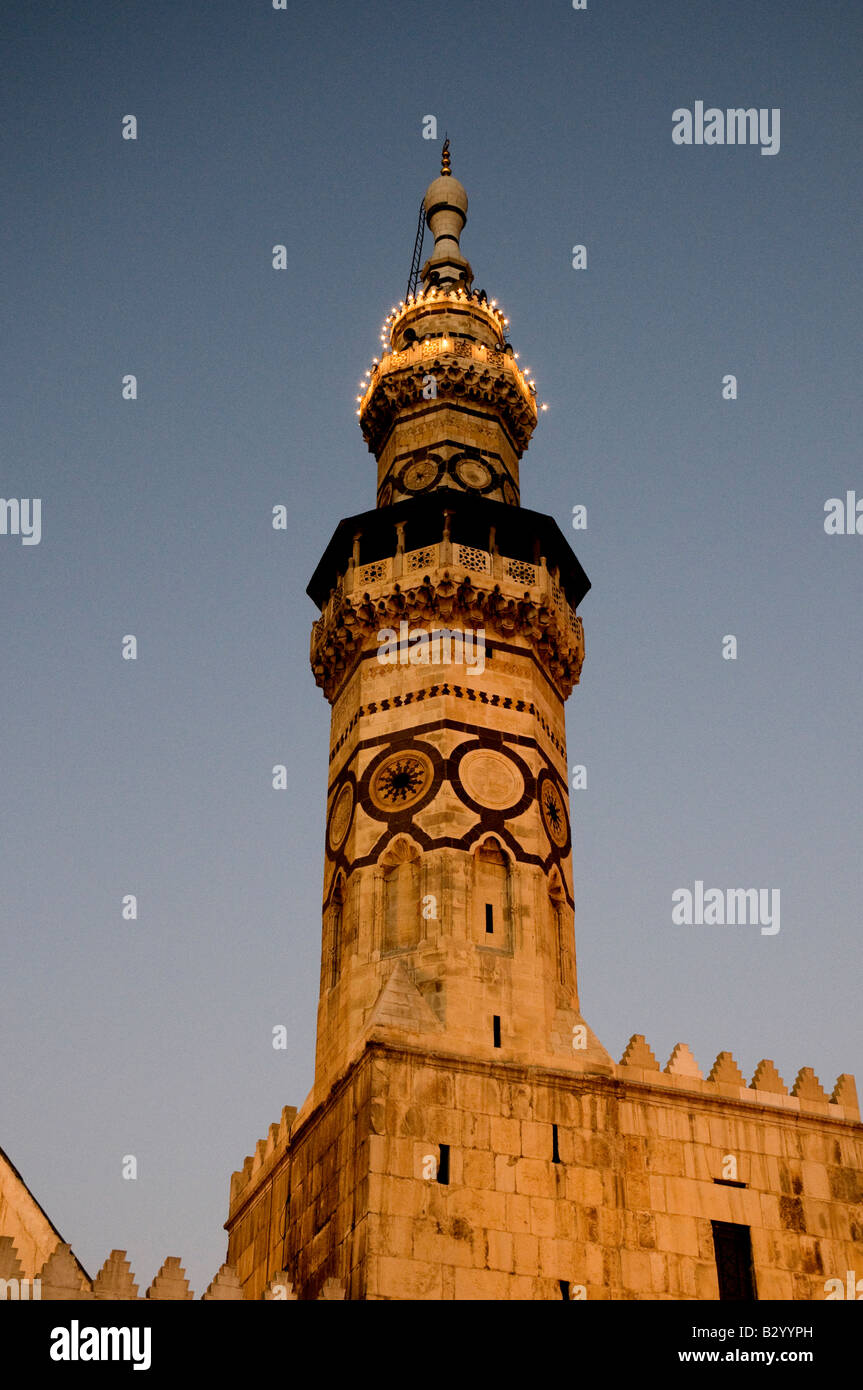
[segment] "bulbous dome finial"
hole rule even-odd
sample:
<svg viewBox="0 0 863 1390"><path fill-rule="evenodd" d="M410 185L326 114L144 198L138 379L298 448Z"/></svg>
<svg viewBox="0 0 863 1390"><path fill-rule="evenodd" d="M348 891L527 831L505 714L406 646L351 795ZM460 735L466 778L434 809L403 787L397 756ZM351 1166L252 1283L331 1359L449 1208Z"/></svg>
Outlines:
<svg viewBox="0 0 863 1390"><path fill-rule="evenodd" d="M434 237L434 250L420 272L424 286L463 284L469 288L473 278L471 266L461 252L459 238L467 219L468 199L464 186L451 174L450 143L447 136L442 149L441 175L428 186L424 201L427 223Z"/></svg>

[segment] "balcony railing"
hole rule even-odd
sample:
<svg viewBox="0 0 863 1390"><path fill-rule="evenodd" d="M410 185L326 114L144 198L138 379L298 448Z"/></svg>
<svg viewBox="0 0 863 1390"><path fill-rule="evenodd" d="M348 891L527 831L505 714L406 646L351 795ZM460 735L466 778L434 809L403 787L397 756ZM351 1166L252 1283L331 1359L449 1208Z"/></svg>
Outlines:
<svg viewBox="0 0 863 1390"><path fill-rule="evenodd" d="M577 638L581 630L580 620L567 601L559 583L557 571L548 568L543 557L533 563L453 542L446 537L441 542L408 551L397 550L393 556L361 564L350 561L345 575L341 577L315 626L315 635L321 634L344 596L356 603L367 593L372 602L391 592L396 582L404 589L410 589L421 583L425 574L437 570L448 570L456 583L468 576L484 576L484 587L498 586L505 597L522 599L527 591L532 601L538 603L544 600L556 610L562 626Z"/></svg>

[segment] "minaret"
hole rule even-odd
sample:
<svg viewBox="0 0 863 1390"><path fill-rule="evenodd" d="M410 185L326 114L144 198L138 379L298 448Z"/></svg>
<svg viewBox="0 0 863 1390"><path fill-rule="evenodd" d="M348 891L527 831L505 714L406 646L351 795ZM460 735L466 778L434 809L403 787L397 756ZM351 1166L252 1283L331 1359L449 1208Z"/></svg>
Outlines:
<svg viewBox="0 0 863 1390"><path fill-rule="evenodd" d="M642 1034L634 1034L616 1066L582 1018L578 1001L564 703L579 680L585 650L578 606L589 582L553 519L520 506L519 467L537 420L534 384L518 367L502 309L473 288L473 272L460 247L469 203L444 147L443 169L425 194L425 215L435 241L417 292L392 309L358 401L359 424L377 463L377 506L338 525L308 588L321 611L310 640L313 671L332 709L324 857L321 972L314 1087L299 1112L288 1106L231 1179L227 1252L247 1298L394 1300L824 1298L826 1273L863 1269L859 1225L863 1140L853 1078L843 1073L829 1098L811 1068L802 1068L790 1093L772 1061L763 1059L748 1086L730 1051L722 1051L706 1076L686 1044L676 1044L663 1071Z"/></svg>
<svg viewBox="0 0 863 1390"><path fill-rule="evenodd" d="M422 288L392 310L383 328L384 354L368 372L356 414L377 464L377 507L339 523L308 588L322 611L312 633L311 665L332 709L315 1086L305 1109L322 1101L371 1038L397 1035L437 1054L611 1071L610 1059L583 1023L578 1005L564 702L579 679L584 653L582 624L576 610L590 583L553 519L519 505L519 463L537 421L535 386L520 369L508 337L508 321L496 301L472 289L473 272L459 245L469 199L451 170L447 143L440 176L427 189L424 211L435 245L421 272Z"/></svg>

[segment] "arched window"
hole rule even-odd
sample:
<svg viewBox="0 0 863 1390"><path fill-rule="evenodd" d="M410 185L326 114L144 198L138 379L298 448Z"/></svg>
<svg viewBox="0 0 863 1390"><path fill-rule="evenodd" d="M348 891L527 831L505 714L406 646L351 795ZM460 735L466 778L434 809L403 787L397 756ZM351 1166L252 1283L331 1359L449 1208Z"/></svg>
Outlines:
<svg viewBox="0 0 863 1390"><path fill-rule="evenodd" d="M405 837L399 837L387 850L381 860L383 875L383 901L382 948L384 952L406 949L416 945L420 939L421 915L420 888L420 853L416 846Z"/></svg>
<svg viewBox="0 0 863 1390"><path fill-rule="evenodd" d="M345 891L343 876L339 875L332 895L330 911L330 976L329 987L333 988L337 983L340 970L343 933L343 922Z"/></svg>
<svg viewBox="0 0 863 1390"><path fill-rule="evenodd" d="M481 843L474 856L473 902L474 936L477 944L502 948L510 945L511 905L509 861L499 841L491 835Z"/></svg>
<svg viewBox="0 0 863 1390"><path fill-rule="evenodd" d="M549 884L548 892L554 933L554 948L556 952L558 976L561 983L565 985L570 983L570 965L571 953L568 937L569 913L562 883L558 871L554 868Z"/></svg>

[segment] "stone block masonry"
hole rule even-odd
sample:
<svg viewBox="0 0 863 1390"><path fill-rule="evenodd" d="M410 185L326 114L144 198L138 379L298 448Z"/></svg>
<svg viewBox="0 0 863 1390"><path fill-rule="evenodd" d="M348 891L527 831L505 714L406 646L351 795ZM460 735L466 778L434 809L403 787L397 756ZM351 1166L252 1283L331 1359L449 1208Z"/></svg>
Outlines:
<svg viewBox="0 0 863 1390"><path fill-rule="evenodd" d="M261 1298L281 1270L300 1299L318 1298L328 1279L341 1281L350 1300L560 1300L563 1295L593 1299L716 1299L719 1295L713 1222L749 1228L757 1296L823 1300L826 1280L863 1267L863 1134L850 1077L840 1078L833 1100L815 1098L808 1071L796 1095L697 1076L687 1058L687 1070L660 1070L642 1037L632 1039L614 1077L476 1061L373 1040L326 1100L292 1127L275 1125L262 1153L232 1180L228 1260L240 1273L245 1298ZM439 1181L442 1143L448 1146L448 1181ZM713 1072L724 1078L734 1061L722 1053ZM776 1086L772 1064L761 1063L758 1073ZM737 1177L724 1179L730 1157ZM668 1066L681 1065L677 1047Z"/></svg>

